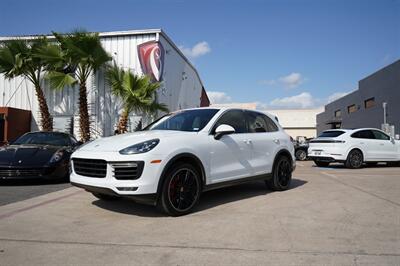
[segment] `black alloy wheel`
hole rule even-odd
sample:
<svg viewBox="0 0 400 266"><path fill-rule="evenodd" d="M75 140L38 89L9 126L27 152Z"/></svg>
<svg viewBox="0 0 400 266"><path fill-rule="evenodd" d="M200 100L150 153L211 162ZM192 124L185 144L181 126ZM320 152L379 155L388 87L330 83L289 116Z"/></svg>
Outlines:
<svg viewBox="0 0 400 266"><path fill-rule="evenodd" d="M292 163L290 159L286 156L280 156L277 160L273 168L273 177L266 181L267 186L272 190L277 191L281 191L286 190L289 188L292 178Z"/></svg>
<svg viewBox="0 0 400 266"><path fill-rule="evenodd" d="M160 203L162 210L168 214L173 216L177 216L186 214L190 212L199 200L201 189L201 185L200 176L198 172L192 165L188 164L178 164L177 166L173 167L172 171L169 171L164 182Z"/></svg>
<svg viewBox="0 0 400 266"><path fill-rule="evenodd" d="M305 150L297 150L295 154L296 155L296 159L300 161L302 161L306 160L307 156L307 154Z"/></svg>
<svg viewBox="0 0 400 266"><path fill-rule="evenodd" d="M356 169L361 168L363 163L363 155L361 151L359 150L352 150L349 154L345 163L345 165L347 168Z"/></svg>

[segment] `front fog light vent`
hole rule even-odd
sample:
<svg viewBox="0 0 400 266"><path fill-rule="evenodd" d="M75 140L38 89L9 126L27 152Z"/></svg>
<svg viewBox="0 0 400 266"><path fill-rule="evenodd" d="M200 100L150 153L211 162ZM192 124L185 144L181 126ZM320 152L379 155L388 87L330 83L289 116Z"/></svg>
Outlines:
<svg viewBox="0 0 400 266"><path fill-rule="evenodd" d="M139 188L137 187L118 187L116 188L120 191L135 191Z"/></svg>

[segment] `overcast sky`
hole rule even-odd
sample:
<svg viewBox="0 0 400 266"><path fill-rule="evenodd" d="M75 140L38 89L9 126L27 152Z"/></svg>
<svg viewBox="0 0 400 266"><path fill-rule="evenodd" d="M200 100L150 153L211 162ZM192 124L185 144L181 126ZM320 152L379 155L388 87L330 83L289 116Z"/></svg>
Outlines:
<svg viewBox="0 0 400 266"><path fill-rule="evenodd" d="M131 0L121 1L117 0L109 1L93 0L43 1L1 0L0 36L28 34L46 34L53 30L64 32L80 27L85 28L90 31L108 31L153 28L162 28L190 59L198 70L212 101L216 103L241 102L258 102L261 108L307 108L319 106L357 88L359 80L400 58L400 0L326 1L279 0L273 1L204 1L157 1L153 0L137 1Z"/></svg>

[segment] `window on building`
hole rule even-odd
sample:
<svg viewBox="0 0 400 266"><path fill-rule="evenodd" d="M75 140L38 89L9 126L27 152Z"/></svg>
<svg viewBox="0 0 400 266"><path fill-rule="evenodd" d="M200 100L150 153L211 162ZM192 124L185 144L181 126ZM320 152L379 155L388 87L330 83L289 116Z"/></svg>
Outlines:
<svg viewBox="0 0 400 266"><path fill-rule="evenodd" d="M375 98L373 97L371 98L370 98L364 101L364 105L366 109L369 108L374 107L375 105Z"/></svg>
<svg viewBox="0 0 400 266"><path fill-rule="evenodd" d="M348 110L348 113L352 113L357 111L357 106L354 104L347 107Z"/></svg>
<svg viewBox="0 0 400 266"><path fill-rule="evenodd" d="M341 117L341 110L339 110L341 109L337 110L334 112L334 116L337 117Z"/></svg>

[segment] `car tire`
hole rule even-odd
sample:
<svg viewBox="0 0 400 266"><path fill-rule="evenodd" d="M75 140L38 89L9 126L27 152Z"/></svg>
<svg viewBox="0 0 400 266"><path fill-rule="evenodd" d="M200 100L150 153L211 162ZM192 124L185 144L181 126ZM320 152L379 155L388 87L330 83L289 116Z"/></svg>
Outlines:
<svg viewBox="0 0 400 266"><path fill-rule="evenodd" d="M321 167L328 167L330 163L328 162L323 161L319 161L315 160L314 162L316 166Z"/></svg>
<svg viewBox="0 0 400 266"><path fill-rule="evenodd" d="M292 178L292 163L290 159L286 156L279 156L274 164L271 178L265 181L268 188L274 191L282 191L287 190L290 186L290 185Z"/></svg>
<svg viewBox="0 0 400 266"><path fill-rule="evenodd" d="M119 197L105 194L101 193L92 192L93 196L94 196L100 200L109 201L113 201L119 199Z"/></svg>
<svg viewBox="0 0 400 266"><path fill-rule="evenodd" d="M355 149L350 151L347 157L345 164L346 167L352 169L357 169L362 167L363 163L363 155L361 151L357 149Z"/></svg>
<svg viewBox="0 0 400 266"><path fill-rule="evenodd" d="M302 161L306 160L307 158L307 152L304 150L300 150L302 149L298 150L295 152L295 156L297 160Z"/></svg>
<svg viewBox="0 0 400 266"><path fill-rule="evenodd" d="M186 163L178 163L171 168L166 174L164 178L160 198L158 202L158 207L167 214L173 216L179 216L187 214L191 212L198 202L201 194L201 176L197 169L193 165Z"/></svg>

